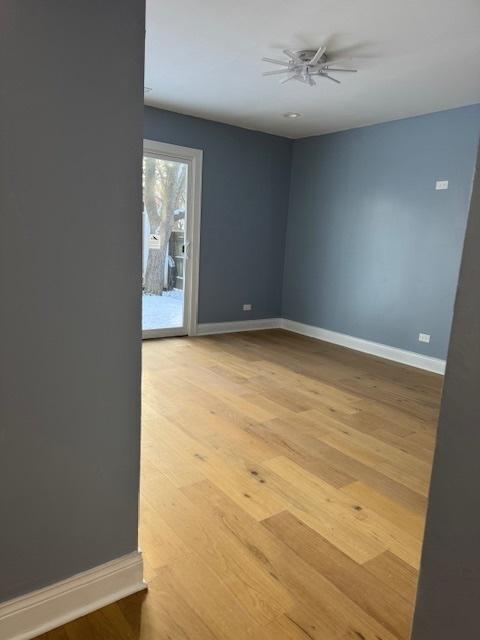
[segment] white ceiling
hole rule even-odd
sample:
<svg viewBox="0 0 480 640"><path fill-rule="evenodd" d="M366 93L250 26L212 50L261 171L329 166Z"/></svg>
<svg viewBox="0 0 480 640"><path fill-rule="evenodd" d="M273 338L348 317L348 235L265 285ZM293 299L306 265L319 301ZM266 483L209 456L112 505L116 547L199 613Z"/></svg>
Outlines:
<svg viewBox="0 0 480 640"><path fill-rule="evenodd" d="M223 122L295 138L345 129L480 102L480 0L147 0L145 85L153 89L144 99L147 104ZM280 86L278 76L262 77L261 72L275 68L261 60L262 56L283 57L282 49L316 48L325 42L330 51L346 50L342 57L359 70L357 74L338 74L341 85L321 78L314 88L295 81ZM304 117L291 121L281 115L288 111L300 112Z"/></svg>

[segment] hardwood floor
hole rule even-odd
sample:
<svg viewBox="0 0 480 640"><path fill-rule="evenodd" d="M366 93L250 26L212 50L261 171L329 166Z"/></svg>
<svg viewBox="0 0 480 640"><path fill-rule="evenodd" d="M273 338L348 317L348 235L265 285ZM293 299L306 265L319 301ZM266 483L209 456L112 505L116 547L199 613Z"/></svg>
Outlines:
<svg viewBox="0 0 480 640"><path fill-rule="evenodd" d="M44 640L340 640L403 640L409 637L442 378L431 374L278 330L196 338L166 339L144 343L141 512L140 543L144 556L148 593L137 594L40 637Z"/></svg>

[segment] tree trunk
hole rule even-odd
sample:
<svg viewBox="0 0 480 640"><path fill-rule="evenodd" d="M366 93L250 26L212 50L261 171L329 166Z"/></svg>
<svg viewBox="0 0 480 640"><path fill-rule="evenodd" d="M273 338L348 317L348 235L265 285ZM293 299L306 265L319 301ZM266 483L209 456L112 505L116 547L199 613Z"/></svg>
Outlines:
<svg viewBox="0 0 480 640"><path fill-rule="evenodd" d="M145 278L144 292L148 294L157 295L162 295L163 291L165 258L165 252L160 249L149 249Z"/></svg>
<svg viewBox="0 0 480 640"><path fill-rule="evenodd" d="M150 226L150 233L156 235L160 224L160 217L156 201L155 192L156 170L155 158L146 158L145 163L144 176L145 180L144 189L144 199ZM165 257L162 253L161 249L153 248L149 248L144 285L144 292L155 295L162 295L163 290Z"/></svg>
<svg viewBox="0 0 480 640"><path fill-rule="evenodd" d="M162 295L165 281L165 263L168 251L169 240L175 223L174 212L181 200L185 187L186 169L182 164L174 163L167 163L163 166L164 174L157 172L156 162L154 158L146 157L144 161L144 201L150 225L150 233L157 238L158 248L149 249L145 275L144 292L148 294ZM157 198L157 191L160 187L162 189L163 201L160 207Z"/></svg>
<svg viewBox="0 0 480 640"><path fill-rule="evenodd" d="M145 275L144 292L149 294L158 295L162 295L164 286L165 263L168 252L168 246L170 237L174 223L174 218L172 214L160 224L155 234L159 241L159 248L149 249L146 271Z"/></svg>

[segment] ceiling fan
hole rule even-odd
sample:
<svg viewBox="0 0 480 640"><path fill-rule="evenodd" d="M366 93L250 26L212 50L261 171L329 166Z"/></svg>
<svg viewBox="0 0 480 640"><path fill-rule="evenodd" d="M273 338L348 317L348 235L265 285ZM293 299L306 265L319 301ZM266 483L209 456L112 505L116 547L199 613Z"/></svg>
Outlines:
<svg viewBox="0 0 480 640"><path fill-rule="evenodd" d="M288 58L288 60L280 60L267 57L262 58L263 61L284 67L278 70L267 71L262 74L265 76L274 75L287 74L287 77L281 81L281 85L293 80L299 81L311 86L316 85L315 78L326 78L336 83L341 83L338 79L329 74L332 73L342 72L355 73L357 69L341 68L337 67L335 61L331 59L327 56L326 46L320 46L317 51L308 49L297 51L286 49L282 51Z"/></svg>

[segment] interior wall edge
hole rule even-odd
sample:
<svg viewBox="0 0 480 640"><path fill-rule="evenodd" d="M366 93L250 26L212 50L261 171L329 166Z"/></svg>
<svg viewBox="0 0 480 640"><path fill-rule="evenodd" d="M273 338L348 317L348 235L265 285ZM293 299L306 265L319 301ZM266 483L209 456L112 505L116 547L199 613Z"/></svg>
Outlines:
<svg viewBox="0 0 480 640"><path fill-rule="evenodd" d="M103 0L99 2L44 2L7 0L0 2L0 297L2 308L0 314L0 602L4 602L137 550L140 455L141 316L141 247L143 103L145 0Z"/></svg>
<svg viewBox="0 0 480 640"><path fill-rule="evenodd" d="M480 147L477 157L477 164L456 298L454 315L432 472L416 602L412 630L412 640L443 640L478 637L478 615L480 572L480 555L478 551L480 535L480 517L478 507L478 489L480 482L480 467L478 461L480 446L479 416L480 412L480 297L477 292L480 279Z"/></svg>

